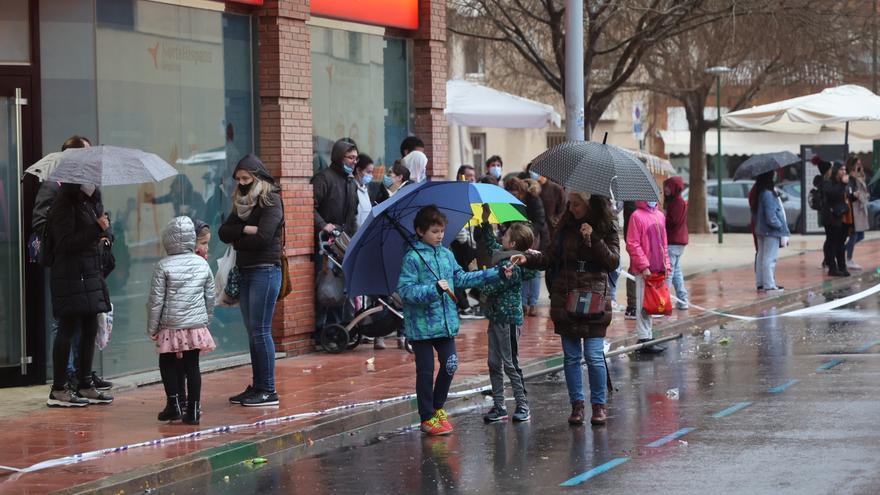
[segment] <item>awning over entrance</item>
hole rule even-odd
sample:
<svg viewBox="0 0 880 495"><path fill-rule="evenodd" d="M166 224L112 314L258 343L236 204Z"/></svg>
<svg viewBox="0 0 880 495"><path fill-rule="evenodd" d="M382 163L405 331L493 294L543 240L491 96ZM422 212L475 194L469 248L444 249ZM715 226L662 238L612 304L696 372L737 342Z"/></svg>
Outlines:
<svg viewBox="0 0 880 495"><path fill-rule="evenodd" d="M840 131L825 131L814 134L794 134L722 129L722 155L748 155L784 151L789 151L799 155L801 145L844 144L844 134ZM664 142L666 155L689 155L690 131L665 131L661 130L660 134ZM872 141L856 137L851 134L849 138L850 153L864 153L871 152L873 148ZM715 128L706 132L705 146L707 154L715 154L717 150L717 132Z"/></svg>
<svg viewBox="0 0 880 495"><path fill-rule="evenodd" d="M448 122L455 125L477 127L502 128L543 128L552 123L558 127L561 126L561 117L551 106L473 83L461 80L447 81L446 92L446 108L444 112Z"/></svg>

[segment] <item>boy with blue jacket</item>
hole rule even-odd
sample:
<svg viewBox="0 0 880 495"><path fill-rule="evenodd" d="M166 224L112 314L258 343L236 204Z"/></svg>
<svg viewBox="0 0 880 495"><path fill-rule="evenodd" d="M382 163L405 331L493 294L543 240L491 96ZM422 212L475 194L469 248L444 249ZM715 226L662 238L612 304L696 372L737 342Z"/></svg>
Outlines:
<svg viewBox="0 0 880 495"><path fill-rule="evenodd" d="M496 268L473 272L465 272L457 263L452 252L441 244L444 237L447 218L433 204L420 209L415 218L414 226L419 239L404 255L397 291L403 301L404 325L406 336L412 344L416 362L416 390L422 431L428 435L445 435L451 433L453 428L443 407L445 403L458 362L454 339L460 327L457 305L452 295L456 288L469 288L496 283L503 277L509 277L512 270ZM441 368L434 382L433 369L434 350Z"/></svg>

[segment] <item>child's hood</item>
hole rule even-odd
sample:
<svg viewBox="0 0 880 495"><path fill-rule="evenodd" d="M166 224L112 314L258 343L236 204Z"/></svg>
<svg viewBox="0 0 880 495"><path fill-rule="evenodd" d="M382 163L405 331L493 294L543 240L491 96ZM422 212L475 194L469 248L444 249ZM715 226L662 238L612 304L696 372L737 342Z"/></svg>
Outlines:
<svg viewBox="0 0 880 495"><path fill-rule="evenodd" d="M195 252L196 236L194 225L190 217L180 216L169 221L163 234L163 244L167 254L172 255Z"/></svg>

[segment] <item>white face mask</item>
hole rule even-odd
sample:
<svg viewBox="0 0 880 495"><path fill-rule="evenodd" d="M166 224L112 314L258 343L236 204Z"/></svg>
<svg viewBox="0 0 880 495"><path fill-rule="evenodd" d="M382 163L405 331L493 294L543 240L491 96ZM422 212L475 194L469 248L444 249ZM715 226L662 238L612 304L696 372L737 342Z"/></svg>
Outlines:
<svg viewBox="0 0 880 495"><path fill-rule="evenodd" d="M91 197L95 191L97 187L96 185L90 184L82 184L81 187L81 191L87 195L87 196Z"/></svg>

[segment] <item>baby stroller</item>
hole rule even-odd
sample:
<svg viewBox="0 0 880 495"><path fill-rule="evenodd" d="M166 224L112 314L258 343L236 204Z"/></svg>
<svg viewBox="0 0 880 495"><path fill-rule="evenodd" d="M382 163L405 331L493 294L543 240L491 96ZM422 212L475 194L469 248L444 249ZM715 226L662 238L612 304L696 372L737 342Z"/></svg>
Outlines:
<svg viewBox="0 0 880 495"><path fill-rule="evenodd" d="M395 335L403 326L402 301L394 294L387 298L375 296L359 296L354 299L345 298L343 315L349 316L353 314L353 318L346 324L328 324L321 329L318 340L325 351L334 354L356 348L364 337L374 338ZM330 236L323 232L318 235L319 254L326 257L333 270L342 271L342 261L350 239L348 235L335 230ZM405 349L412 354L411 344L405 340Z"/></svg>

